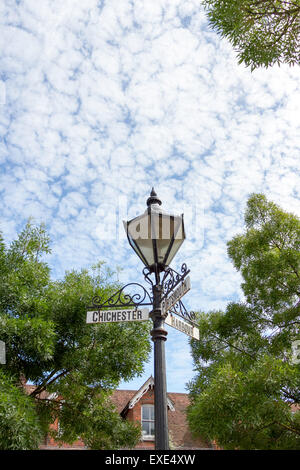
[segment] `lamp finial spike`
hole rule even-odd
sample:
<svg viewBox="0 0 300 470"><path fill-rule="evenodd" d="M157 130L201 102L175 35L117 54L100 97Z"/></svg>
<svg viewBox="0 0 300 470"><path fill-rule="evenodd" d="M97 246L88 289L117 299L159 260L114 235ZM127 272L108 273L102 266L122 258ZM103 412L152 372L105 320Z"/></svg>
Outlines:
<svg viewBox="0 0 300 470"><path fill-rule="evenodd" d="M150 196L147 200L147 206L150 206L152 204L157 204L161 205L162 203L160 199L158 198L157 194L154 189L154 187L153 186L150 195Z"/></svg>

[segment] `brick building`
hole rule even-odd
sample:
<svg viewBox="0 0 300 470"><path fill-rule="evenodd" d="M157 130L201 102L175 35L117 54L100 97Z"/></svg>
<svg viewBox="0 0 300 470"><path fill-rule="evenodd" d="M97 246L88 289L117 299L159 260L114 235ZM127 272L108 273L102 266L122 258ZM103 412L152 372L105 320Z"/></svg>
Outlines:
<svg viewBox="0 0 300 470"><path fill-rule="evenodd" d="M112 399L122 417L131 421L140 422L142 427L142 439L135 448L138 449L154 449L154 380L152 376L141 386L140 390L116 390L112 396ZM189 430L186 418L186 409L189 403L188 395L184 393L167 393L168 418L168 422L170 443L170 447L174 449L213 449L216 447L201 439L197 439L193 438Z"/></svg>
<svg viewBox="0 0 300 470"><path fill-rule="evenodd" d="M111 398L122 418L141 423L142 431L142 440L137 444L136 449L154 449L154 380L152 376L141 386L140 390L116 390L113 394ZM186 415L186 410L189 403L188 395L184 393L167 393L168 421L170 444L170 449L217 449L214 445L199 438L193 438L187 424ZM40 446L40 449L59 449L58 444L48 436ZM66 444L61 447L63 449L85 449L83 442L79 440L71 446ZM56 421L52 426L57 429L59 424ZM32 386L26 385L28 391Z"/></svg>

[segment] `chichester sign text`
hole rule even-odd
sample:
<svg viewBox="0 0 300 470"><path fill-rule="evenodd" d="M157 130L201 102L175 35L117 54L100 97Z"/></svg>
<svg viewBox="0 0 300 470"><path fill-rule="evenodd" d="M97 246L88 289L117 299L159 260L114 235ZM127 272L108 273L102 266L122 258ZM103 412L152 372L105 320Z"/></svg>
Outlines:
<svg viewBox="0 0 300 470"><path fill-rule="evenodd" d="M145 321L149 319L149 309L145 308L140 309L136 309L116 310L102 310L88 311L87 316L86 323L94 324L95 323L105 323L120 322L141 321Z"/></svg>

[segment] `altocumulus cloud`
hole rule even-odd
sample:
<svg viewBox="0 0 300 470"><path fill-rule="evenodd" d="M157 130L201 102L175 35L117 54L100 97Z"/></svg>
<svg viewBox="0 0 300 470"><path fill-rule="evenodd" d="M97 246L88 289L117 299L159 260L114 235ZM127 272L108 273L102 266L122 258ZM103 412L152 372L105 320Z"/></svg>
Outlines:
<svg viewBox="0 0 300 470"><path fill-rule="evenodd" d="M0 103L1 229L7 241L11 240L29 216L46 223L53 239L53 251L50 262L57 277L62 276L65 269L89 266L98 259L104 259L112 265L124 266L122 281L141 280L139 260L129 250L120 221L142 211L149 191L154 184L166 208L185 213L188 237L174 265L186 261L191 270L192 290L186 297L187 307L207 309L225 306L227 301L241 296L239 278L226 257L226 241L242 229L243 212L249 192L262 192L285 208L299 214L299 69L283 67L252 72L237 64L235 55L228 43L210 30L198 1L166 0L147 1L51 0L2 0L0 7ZM166 348L169 367L168 385L170 390L183 391L185 382L192 376L192 365L186 338L182 333L172 331ZM185 360L179 358L180 343Z"/></svg>

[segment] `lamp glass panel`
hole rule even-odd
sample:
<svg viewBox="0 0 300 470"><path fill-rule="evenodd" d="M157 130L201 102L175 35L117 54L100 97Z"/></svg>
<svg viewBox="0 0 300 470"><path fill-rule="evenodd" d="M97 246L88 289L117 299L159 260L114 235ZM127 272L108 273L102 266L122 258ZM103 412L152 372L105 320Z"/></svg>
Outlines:
<svg viewBox="0 0 300 470"><path fill-rule="evenodd" d="M161 264L169 265L183 242L185 237L183 225L183 216L179 216L171 215L161 209L158 204L152 204L149 211L148 209L141 215L124 224L131 245L146 266L150 266L157 262Z"/></svg>
<svg viewBox="0 0 300 470"><path fill-rule="evenodd" d="M182 215L180 216L176 216L174 217L173 230L174 240L171 246L170 252L167 255L167 257L164 262L166 265L170 265L171 262L174 257L182 244L185 238L185 234L183 221L183 217Z"/></svg>
<svg viewBox="0 0 300 470"><path fill-rule="evenodd" d="M150 235L148 218L148 214L147 212L142 215L131 220L127 225L127 232L131 245L146 266L151 266L154 262L153 244Z"/></svg>
<svg viewBox="0 0 300 470"><path fill-rule="evenodd" d="M185 239L175 239L174 242L165 262L165 263L168 267L175 256L177 252L182 244L184 240Z"/></svg>
<svg viewBox="0 0 300 470"><path fill-rule="evenodd" d="M155 263L153 248L153 243L151 239L137 239L139 240L134 240L134 243L142 253L146 261L146 266L150 266ZM137 253L140 257L138 250L136 250Z"/></svg>

